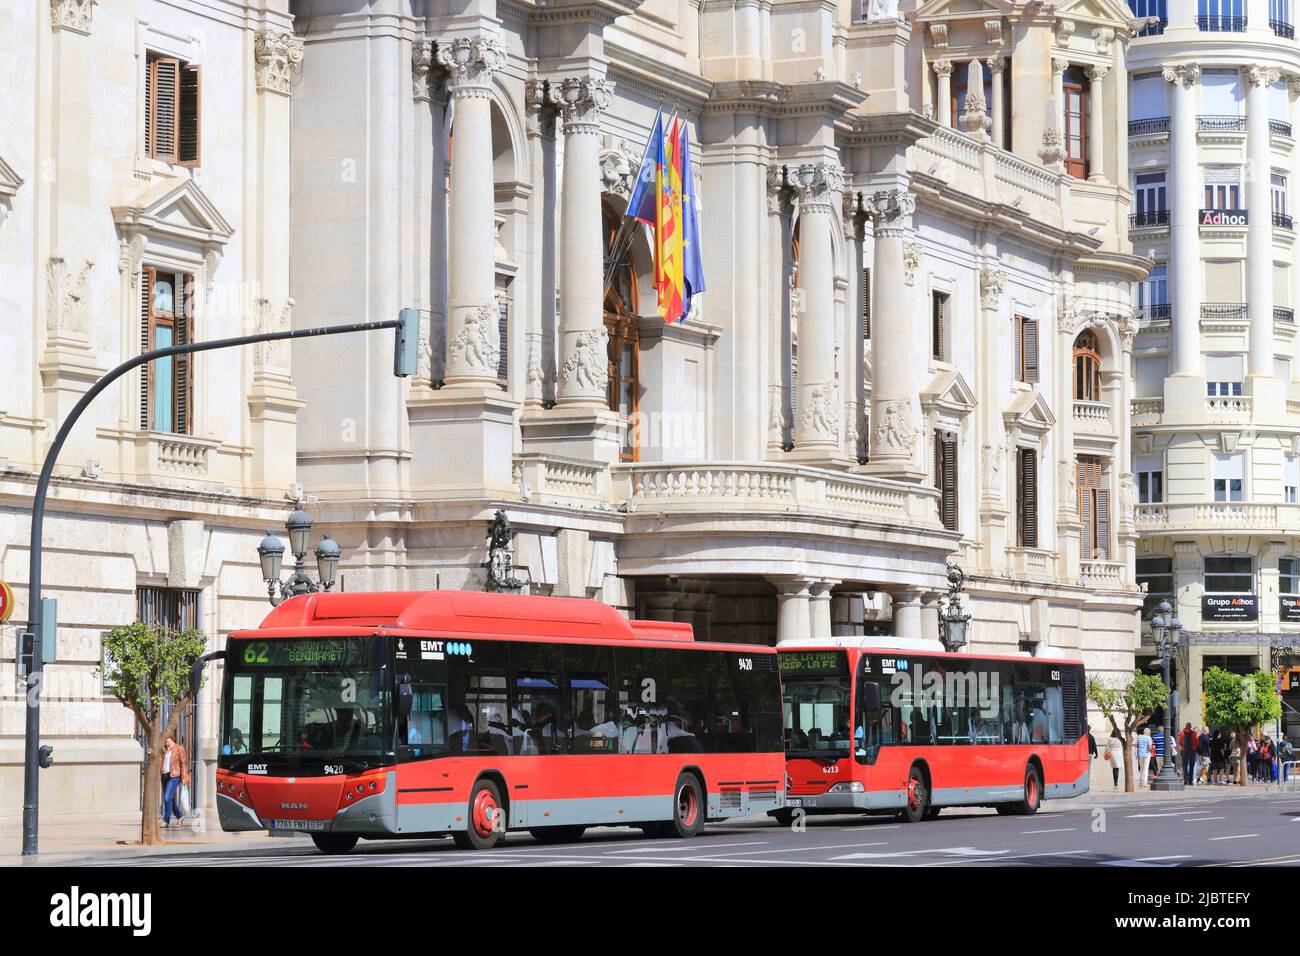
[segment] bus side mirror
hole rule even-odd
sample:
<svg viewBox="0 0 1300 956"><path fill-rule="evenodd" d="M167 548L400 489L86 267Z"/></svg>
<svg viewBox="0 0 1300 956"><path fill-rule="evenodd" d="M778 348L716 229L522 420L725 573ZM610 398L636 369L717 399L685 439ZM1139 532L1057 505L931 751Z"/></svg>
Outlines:
<svg viewBox="0 0 1300 956"><path fill-rule="evenodd" d="M397 683L396 712L399 717L404 718L410 715L413 705L413 693L411 685L411 674L398 674Z"/></svg>
<svg viewBox="0 0 1300 956"><path fill-rule="evenodd" d="M875 682L861 684L860 690L860 697L862 704L862 709L866 712L873 712L881 709L880 688Z"/></svg>

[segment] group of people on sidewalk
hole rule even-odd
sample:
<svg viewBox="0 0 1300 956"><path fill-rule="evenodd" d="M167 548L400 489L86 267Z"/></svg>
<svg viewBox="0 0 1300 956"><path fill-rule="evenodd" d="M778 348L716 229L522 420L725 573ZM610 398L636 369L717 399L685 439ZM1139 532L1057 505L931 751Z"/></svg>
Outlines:
<svg viewBox="0 0 1300 956"><path fill-rule="evenodd" d="M1278 782L1286 763L1294 758L1294 749L1285 735L1277 742L1266 733L1256 739L1253 734L1202 727L1199 731L1188 722L1175 740L1169 739L1162 725L1153 734L1149 726L1144 727L1136 739L1137 789L1149 788L1158 774L1164 759L1166 745L1171 747L1171 757L1178 758L1184 785L1236 783L1238 779L1242 760L1246 761L1247 778L1251 782ZM1118 790L1125 746L1117 733L1112 732L1103 755L1111 766L1114 787Z"/></svg>

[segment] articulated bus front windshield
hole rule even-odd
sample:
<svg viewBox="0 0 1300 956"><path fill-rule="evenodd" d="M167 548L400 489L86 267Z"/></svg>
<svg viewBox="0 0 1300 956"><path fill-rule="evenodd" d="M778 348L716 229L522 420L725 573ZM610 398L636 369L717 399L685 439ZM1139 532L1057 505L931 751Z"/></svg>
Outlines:
<svg viewBox="0 0 1300 956"><path fill-rule="evenodd" d="M850 727L850 685L846 654L841 650L780 652L779 657L782 685L786 754L832 760L849 755L851 746Z"/></svg>
<svg viewBox="0 0 1300 956"><path fill-rule="evenodd" d="M220 766L241 772L251 764L273 775L275 766L302 773L354 772L384 763L393 750L386 641L370 638L231 640L226 661Z"/></svg>

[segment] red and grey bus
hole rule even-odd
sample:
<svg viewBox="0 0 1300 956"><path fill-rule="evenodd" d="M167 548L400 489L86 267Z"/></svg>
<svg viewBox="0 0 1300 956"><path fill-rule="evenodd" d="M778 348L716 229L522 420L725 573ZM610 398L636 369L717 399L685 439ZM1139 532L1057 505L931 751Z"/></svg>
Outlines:
<svg viewBox="0 0 1300 956"><path fill-rule="evenodd" d="M1089 789L1085 672L1080 661L980 656L876 647L869 636L782 643L779 648L787 758L787 806L771 813L785 823L797 812L891 814L912 823L936 816L943 806L994 806L999 813L1035 814L1043 799L1079 796Z"/></svg>
<svg viewBox="0 0 1300 956"><path fill-rule="evenodd" d="M507 830L525 829L542 842L574 841L591 825L634 825L655 836L691 837L709 820L771 811L785 805L779 676L775 648L695 642L689 625L625 619L611 606L580 599L436 591L415 593L321 594L291 598L273 611L258 629L231 633L225 655L216 797L223 830L306 830L322 852L348 852L360 839L451 835L461 847L492 848Z"/></svg>

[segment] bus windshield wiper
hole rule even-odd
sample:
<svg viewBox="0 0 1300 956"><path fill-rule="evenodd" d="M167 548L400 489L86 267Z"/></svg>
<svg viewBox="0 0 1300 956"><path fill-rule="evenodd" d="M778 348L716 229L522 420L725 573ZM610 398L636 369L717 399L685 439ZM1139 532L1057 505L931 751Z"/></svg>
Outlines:
<svg viewBox="0 0 1300 956"><path fill-rule="evenodd" d="M840 759L847 757L849 753L827 752L822 752L810 750L794 750L786 752L788 757L801 757L820 760L824 762L828 765L832 765Z"/></svg>

